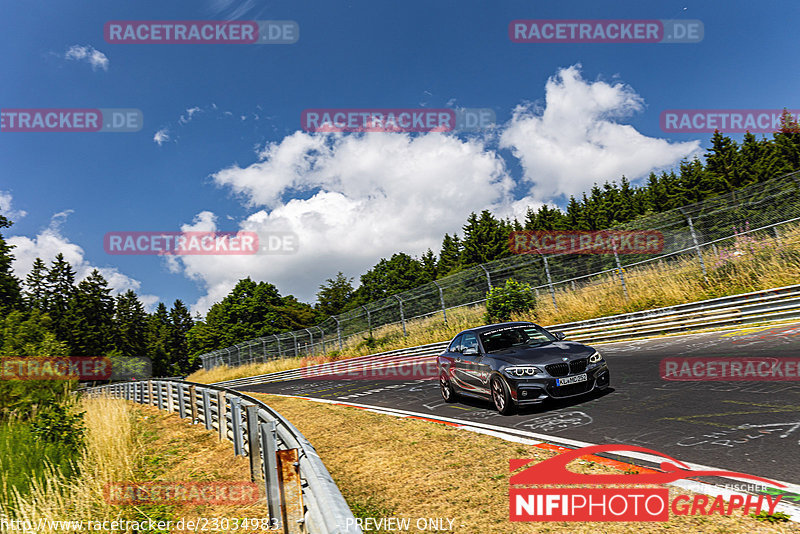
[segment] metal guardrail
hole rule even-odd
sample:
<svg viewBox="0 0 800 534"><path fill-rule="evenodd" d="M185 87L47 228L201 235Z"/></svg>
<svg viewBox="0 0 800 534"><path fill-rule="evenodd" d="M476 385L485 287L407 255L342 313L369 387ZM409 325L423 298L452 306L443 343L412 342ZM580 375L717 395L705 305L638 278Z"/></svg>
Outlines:
<svg viewBox="0 0 800 534"><path fill-rule="evenodd" d="M250 458L251 482L263 481L270 518L278 519L285 534L361 534L362 530L355 524L354 516L313 446L296 428L277 412L261 401L242 393L217 385L207 385L171 379L160 379L107 385L84 390L85 394L92 396L106 395L156 407L171 412L177 412L181 418L191 418L193 424L203 423L208 431L216 430L220 440L226 439L233 443L235 454Z"/></svg>
<svg viewBox="0 0 800 534"><path fill-rule="evenodd" d="M800 319L800 284L784 287L718 298L702 301L569 323L547 326L550 331L562 331L572 340L591 343L619 341L662 334L694 331L711 327L735 326L741 324L779 320ZM359 362L368 362L372 367L385 361L388 366L397 360L422 359L433 357L443 351L450 340L353 358L340 361L357 366ZM229 387L240 387L273 382L299 379L305 376L314 376L307 370L321 367L324 363L315 366L231 380L217 383Z"/></svg>

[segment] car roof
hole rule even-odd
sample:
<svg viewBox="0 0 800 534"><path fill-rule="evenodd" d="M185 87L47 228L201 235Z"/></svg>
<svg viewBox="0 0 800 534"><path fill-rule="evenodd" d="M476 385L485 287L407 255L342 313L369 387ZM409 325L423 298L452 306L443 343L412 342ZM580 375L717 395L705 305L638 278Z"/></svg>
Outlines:
<svg viewBox="0 0 800 534"><path fill-rule="evenodd" d="M536 324L528 321L518 321L514 322L510 322L498 323L476 327L462 331L457 335L469 332L480 334L490 331L496 330L500 328L514 326L525 326L534 325Z"/></svg>

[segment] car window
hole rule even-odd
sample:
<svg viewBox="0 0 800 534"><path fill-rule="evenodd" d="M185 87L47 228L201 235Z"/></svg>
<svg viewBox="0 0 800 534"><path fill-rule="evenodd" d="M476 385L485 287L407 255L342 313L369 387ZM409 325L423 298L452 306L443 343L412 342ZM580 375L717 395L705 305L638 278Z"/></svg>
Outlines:
<svg viewBox="0 0 800 534"><path fill-rule="evenodd" d="M448 348L448 352L461 352L461 344L462 334L460 334L453 340Z"/></svg>
<svg viewBox="0 0 800 534"><path fill-rule="evenodd" d="M476 335L473 333L465 333L462 338L461 343L462 352L468 348L473 348L478 349L478 341Z"/></svg>
<svg viewBox="0 0 800 534"><path fill-rule="evenodd" d="M557 340L555 337L544 329L535 325L512 327L500 328L481 334L481 340L485 350L489 353L500 351L515 347L535 346Z"/></svg>

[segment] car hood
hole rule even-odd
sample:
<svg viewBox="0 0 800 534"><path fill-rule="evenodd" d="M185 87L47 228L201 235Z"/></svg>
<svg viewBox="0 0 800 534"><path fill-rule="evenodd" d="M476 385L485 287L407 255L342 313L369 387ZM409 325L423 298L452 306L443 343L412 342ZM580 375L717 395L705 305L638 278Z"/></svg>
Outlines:
<svg viewBox="0 0 800 534"><path fill-rule="evenodd" d="M596 351L592 348L576 342L564 341L557 341L538 346L527 348L511 348L489 354L489 356L498 361L511 365L516 365L537 363L541 364L561 362L563 357L572 360L582 358L587 358Z"/></svg>

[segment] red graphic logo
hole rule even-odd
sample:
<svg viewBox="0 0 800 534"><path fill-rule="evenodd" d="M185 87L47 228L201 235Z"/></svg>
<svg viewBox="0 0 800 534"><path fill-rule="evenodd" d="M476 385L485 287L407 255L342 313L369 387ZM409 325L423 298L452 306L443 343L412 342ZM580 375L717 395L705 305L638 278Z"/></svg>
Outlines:
<svg viewBox="0 0 800 534"><path fill-rule="evenodd" d="M643 447L623 445L595 445L566 452L542 462L532 465L510 477L510 521L668 521L670 509L676 515L712 514L729 515L740 508L745 516L751 511L758 513L766 501L769 513L773 513L781 497L772 498L764 495L732 496L727 507L721 495L711 500L707 495L678 495L670 504L668 488L530 488L513 486L550 485L664 484L689 477L714 476L744 478L780 487L786 486L765 478L732 471L716 470L694 470L685 464L661 453ZM642 468L643 472L635 475L621 474L582 474L568 470L566 466L576 459L598 453L623 450L650 454L667 459L660 464L660 471ZM510 472L533 462L526 459L510 460Z"/></svg>

